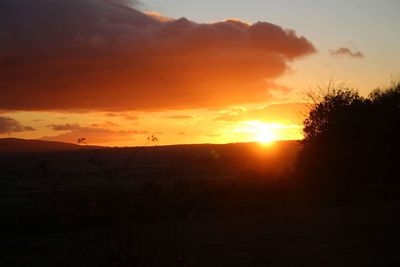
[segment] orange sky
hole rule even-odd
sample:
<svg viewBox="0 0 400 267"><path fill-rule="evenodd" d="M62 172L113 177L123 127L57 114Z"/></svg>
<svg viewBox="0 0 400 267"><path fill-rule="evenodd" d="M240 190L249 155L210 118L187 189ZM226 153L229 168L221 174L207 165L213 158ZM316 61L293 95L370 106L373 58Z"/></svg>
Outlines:
<svg viewBox="0 0 400 267"><path fill-rule="evenodd" d="M49 112L12 112L1 116L11 116L22 126L33 125L34 131L21 129L9 134L3 132L3 137L40 138L53 141L76 142L77 138L85 137L92 144L115 146L143 145L148 135L157 135L160 144L205 143L222 143L256 141L262 141L264 136L269 137L272 133L273 139L301 139L301 126L303 115L307 109L305 105L300 103L285 103L283 104L272 104L263 108L238 106L225 109L201 109L149 112L93 112L71 113Z"/></svg>
<svg viewBox="0 0 400 267"><path fill-rule="evenodd" d="M326 69L345 59L347 65L361 64L369 56L354 48L338 47L323 51L308 37L297 31L266 22L246 22L240 19L218 20L207 23L195 22L185 18L176 19L154 12L143 12L143 4L139 5L133 1L129 7L120 1L85 0L77 1L58 0L54 1L37 0L16 2L8 1L0 3L0 114L0 137L13 137L75 142L79 138L85 137L90 144L127 146L143 144L149 135L156 135L162 144L201 143L219 143L297 139L302 139L301 127L307 108L304 102L304 92L308 81L316 81L315 77L326 77ZM318 80L318 85L323 84L332 78Z"/></svg>

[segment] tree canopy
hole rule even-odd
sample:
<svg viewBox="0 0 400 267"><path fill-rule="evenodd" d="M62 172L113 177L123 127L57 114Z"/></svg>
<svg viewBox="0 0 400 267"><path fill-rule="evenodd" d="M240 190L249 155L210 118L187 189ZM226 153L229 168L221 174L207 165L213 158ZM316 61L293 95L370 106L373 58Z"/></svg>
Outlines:
<svg viewBox="0 0 400 267"><path fill-rule="evenodd" d="M314 102L311 106L310 111L304 122L304 146L299 156L296 169L301 176L318 183L334 183L345 184L365 182L390 182L397 181L398 172L400 141L400 81L391 84L388 88L375 90L367 97L360 96L358 92L350 88L344 87L329 89L318 95L313 95Z"/></svg>

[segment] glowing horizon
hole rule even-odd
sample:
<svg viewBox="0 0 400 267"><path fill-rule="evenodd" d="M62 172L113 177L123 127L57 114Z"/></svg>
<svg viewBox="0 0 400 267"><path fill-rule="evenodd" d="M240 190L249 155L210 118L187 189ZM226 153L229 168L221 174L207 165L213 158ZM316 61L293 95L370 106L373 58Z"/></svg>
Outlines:
<svg viewBox="0 0 400 267"><path fill-rule="evenodd" d="M382 86L398 73L400 52L396 45L400 40L397 30L400 1L388 1L384 6L378 1L367 4L360 0L349 2L322 3L310 0L297 1L281 0L262 1L252 0L233 4L229 0L210 1L149 0L145 1L96 0L67 1L15 1L0 2L0 34L0 41L0 137L10 137L59 141L73 143L84 136L92 145L123 146L143 145L148 135L157 135L161 145L176 144L255 142L268 144L276 140L302 140L302 123L307 113L304 92L310 88L344 82L365 95L373 89ZM346 13L342 8L346 4Z"/></svg>
<svg viewBox="0 0 400 267"><path fill-rule="evenodd" d="M11 115L22 125L32 125L32 116L35 122L35 131L22 131L11 134L4 134L3 137L12 137L28 139L37 139L75 143L78 138L85 137L91 145L118 146L131 146L142 145L146 142L146 138L151 135L157 136L159 140L158 144L162 145L177 144L214 143L219 144L245 142L256 142L282 140L297 140L302 138L302 125L290 118L290 113L286 104L281 105L270 105L268 110L260 109L236 109L216 111L195 110L189 113L197 115L185 115L180 111L135 114L127 113L68 113L60 117L60 113L28 112L19 112L5 115ZM276 108L285 110L287 114L277 119L277 123L268 115ZM147 130L130 130L134 125L142 125L141 129ZM266 113L263 119L258 113ZM295 104L293 110L295 111L299 104Z"/></svg>

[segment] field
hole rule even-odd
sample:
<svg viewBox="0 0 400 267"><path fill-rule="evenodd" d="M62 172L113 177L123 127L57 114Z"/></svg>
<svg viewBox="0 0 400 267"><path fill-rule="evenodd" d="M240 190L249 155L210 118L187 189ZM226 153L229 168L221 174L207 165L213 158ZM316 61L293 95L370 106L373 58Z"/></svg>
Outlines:
<svg viewBox="0 0 400 267"><path fill-rule="evenodd" d="M393 186L365 186L355 191L343 190L340 196L331 197L329 190L319 194L302 188L290 172L301 145L296 142L279 142L268 147L252 144L171 146L163 147L134 148L81 148L63 152L49 151L38 153L30 152L1 154L0 189L0 266L345 266L392 265L400 260L397 252L400 192ZM137 153L131 162L120 168L133 153Z"/></svg>

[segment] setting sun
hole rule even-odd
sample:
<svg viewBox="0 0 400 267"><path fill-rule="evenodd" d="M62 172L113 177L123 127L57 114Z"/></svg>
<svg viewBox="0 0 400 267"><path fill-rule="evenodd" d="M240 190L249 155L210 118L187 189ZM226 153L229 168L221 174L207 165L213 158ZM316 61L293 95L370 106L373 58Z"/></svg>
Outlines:
<svg viewBox="0 0 400 267"><path fill-rule="evenodd" d="M261 122L257 122L255 125L255 141L256 141L262 144L268 144L278 139L276 135L271 128L272 128L273 125L266 124Z"/></svg>
<svg viewBox="0 0 400 267"><path fill-rule="evenodd" d="M271 143L276 140L276 138L272 132L268 130L261 132L257 134L256 141L262 144L267 144Z"/></svg>
<svg viewBox="0 0 400 267"><path fill-rule="evenodd" d="M284 126L274 123L275 124L270 124L259 121L254 120L252 121L247 121L241 122L239 126L234 130L237 132L244 133L249 141L256 142L263 144L267 144L277 140L281 139L277 133L277 129L284 127Z"/></svg>

